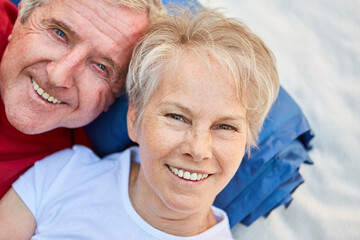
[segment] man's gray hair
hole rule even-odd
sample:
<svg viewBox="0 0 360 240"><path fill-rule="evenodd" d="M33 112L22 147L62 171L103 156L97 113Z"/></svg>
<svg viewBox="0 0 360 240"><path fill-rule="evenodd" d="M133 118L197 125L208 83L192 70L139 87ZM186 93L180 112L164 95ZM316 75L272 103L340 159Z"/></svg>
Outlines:
<svg viewBox="0 0 360 240"><path fill-rule="evenodd" d="M223 68L228 70L229 75L234 81L239 99L247 110L246 119L248 131L247 138L247 151L249 152L251 146L256 146L257 136L268 113L277 96L279 88L279 80L274 56L261 39L253 33L242 23L236 19L227 17L218 10L214 10L203 8L194 13L189 10L182 14L178 13L172 16L167 15L151 24L143 38L135 46L126 81L126 87L130 102L137 109L137 117L135 123L139 122L150 98L154 93L162 78L168 73L174 72L174 66L182 66L174 63L178 62L182 55L193 53L197 55L200 60L209 63L211 59L217 61Z"/></svg>

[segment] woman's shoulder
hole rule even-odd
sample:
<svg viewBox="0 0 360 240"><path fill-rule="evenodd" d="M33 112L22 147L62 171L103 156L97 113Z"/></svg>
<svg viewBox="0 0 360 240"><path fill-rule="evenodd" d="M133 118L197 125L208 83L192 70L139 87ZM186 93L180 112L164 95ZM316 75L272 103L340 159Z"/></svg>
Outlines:
<svg viewBox="0 0 360 240"><path fill-rule="evenodd" d="M130 160L135 162L140 163L140 159L139 150L138 146L133 146L131 147L130 147L121 152L113 153L106 156L102 158L102 160L109 161L117 161L126 159L130 159Z"/></svg>
<svg viewBox="0 0 360 240"><path fill-rule="evenodd" d="M212 206L211 209L213 212L218 223L214 226L205 232L211 236L211 239L215 238L218 239L224 240L233 239L229 223L229 220L227 215L226 212L221 209L214 206Z"/></svg>
<svg viewBox="0 0 360 240"><path fill-rule="evenodd" d="M87 168L91 168L91 166L96 166L97 169L105 168L110 165L112 166L122 164L127 161L124 159L129 159L137 161L138 157L138 148L136 147L128 148L122 152L114 153L103 158L101 158L96 154L89 148L85 146L81 145L75 145L71 148L68 148L54 153L35 163L33 168L39 169L43 169L47 172L52 170L55 171L59 171L65 167L73 169Z"/></svg>

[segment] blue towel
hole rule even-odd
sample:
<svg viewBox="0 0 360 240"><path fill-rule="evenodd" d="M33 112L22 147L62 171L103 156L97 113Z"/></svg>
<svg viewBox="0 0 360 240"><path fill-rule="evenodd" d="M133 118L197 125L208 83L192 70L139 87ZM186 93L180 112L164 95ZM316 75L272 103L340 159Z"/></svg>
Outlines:
<svg viewBox="0 0 360 240"><path fill-rule="evenodd" d="M15 4L17 7L18 5L19 4L21 0L11 0L11 2Z"/></svg>

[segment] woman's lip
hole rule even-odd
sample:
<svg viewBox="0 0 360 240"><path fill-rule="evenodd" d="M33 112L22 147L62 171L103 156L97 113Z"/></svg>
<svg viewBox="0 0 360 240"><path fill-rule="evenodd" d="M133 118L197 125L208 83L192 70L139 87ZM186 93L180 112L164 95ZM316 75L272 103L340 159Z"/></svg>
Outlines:
<svg viewBox="0 0 360 240"><path fill-rule="evenodd" d="M168 169L172 172L172 174L180 178L188 181L197 182L208 178L212 174L208 174L194 171L189 171L181 168L177 168L173 166L169 165L167 165Z"/></svg>
<svg viewBox="0 0 360 240"><path fill-rule="evenodd" d="M211 173L201 170L196 170L188 168L179 167L174 165L168 164L164 164L168 167L176 167L174 168L180 169L184 171L187 171L193 173L193 172L202 174L206 174L211 175Z"/></svg>

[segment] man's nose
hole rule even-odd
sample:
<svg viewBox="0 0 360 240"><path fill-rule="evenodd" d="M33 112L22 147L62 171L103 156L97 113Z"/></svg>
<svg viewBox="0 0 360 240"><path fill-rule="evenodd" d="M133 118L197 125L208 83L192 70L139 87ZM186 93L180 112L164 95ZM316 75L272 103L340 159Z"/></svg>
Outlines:
<svg viewBox="0 0 360 240"><path fill-rule="evenodd" d="M61 87L70 88L74 85L76 74L80 71L82 66L85 62L87 54L87 48L83 46L79 46L70 50L66 53L55 60L51 62L47 65L47 69L49 80L54 86Z"/></svg>
<svg viewBox="0 0 360 240"><path fill-rule="evenodd" d="M185 134L183 142L181 145L180 150L184 155L191 156L194 161L198 161L207 160L212 158L212 138L210 130L200 130L192 129L194 130L190 130Z"/></svg>

